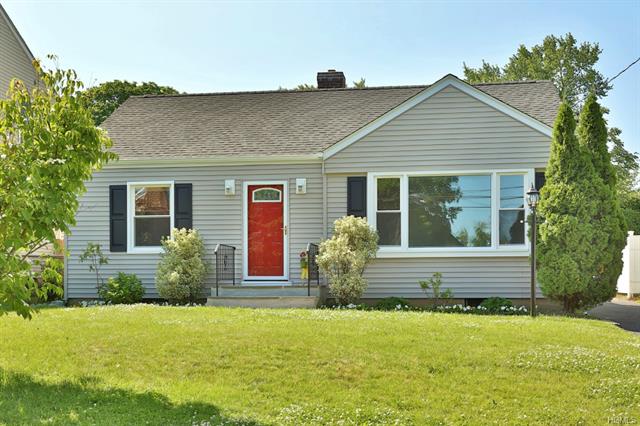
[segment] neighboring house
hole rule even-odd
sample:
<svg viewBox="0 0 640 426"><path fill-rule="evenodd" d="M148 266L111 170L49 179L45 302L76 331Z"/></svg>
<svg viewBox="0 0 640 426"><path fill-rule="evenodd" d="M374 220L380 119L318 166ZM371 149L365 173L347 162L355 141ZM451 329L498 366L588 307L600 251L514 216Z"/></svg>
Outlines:
<svg viewBox="0 0 640 426"><path fill-rule="evenodd" d="M364 297L425 297L417 282L442 272L444 286L452 289L456 298L467 299L501 296L516 299L529 297L529 270L525 191L546 166L559 97L551 82L541 81L470 85L449 74L432 85L344 89L344 74L332 71L318 74L318 91L279 91L131 97L103 125L108 131L120 160L94 175L82 200L77 222L69 239L67 299L96 297L95 278L78 258L88 242L100 243L110 259L103 274L110 277L120 271L138 274L146 288L146 297L157 297L154 281L160 238L169 234L171 227L193 227L202 233L212 266L216 244L235 246L236 283L259 294L293 295L286 286L304 284L300 277L299 254L310 243L317 243L330 235L333 221L348 214L364 216L380 235L379 257L365 270L369 285ZM258 283L274 286L268 294L255 290ZM214 287L215 273L213 269L206 286ZM226 295L242 295L227 288Z"/></svg>
<svg viewBox="0 0 640 426"><path fill-rule="evenodd" d="M32 64L34 57L32 53L9 17L0 4L0 99L5 97L12 79L19 79L29 88L33 87L37 79L35 71ZM36 251L31 257L36 258L42 254L54 254L54 246L50 244ZM63 233L56 232L58 238L62 241Z"/></svg>
<svg viewBox="0 0 640 426"><path fill-rule="evenodd" d="M0 97L4 97L9 87L10 81L14 78L21 79L29 88L33 85L36 79L35 71L32 65L33 55L4 9L0 6Z"/></svg>

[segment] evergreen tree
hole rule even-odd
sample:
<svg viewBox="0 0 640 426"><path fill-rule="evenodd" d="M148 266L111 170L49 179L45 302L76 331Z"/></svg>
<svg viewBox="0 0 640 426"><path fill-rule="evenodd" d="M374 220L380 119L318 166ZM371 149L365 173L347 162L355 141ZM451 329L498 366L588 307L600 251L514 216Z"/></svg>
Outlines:
<svg viewBox="0 0 640 426"><path fill-rule="evenodd" d="M601 215L600 194L607 189L598 175L586 151L578 142L576 135L576 125L573 112L568 103L564 102L560 106L554 127L549 163L546 172L546 184L542 189L539 210L544 220L539 227L538 278L542 291L547 297L561 301L566 311L572 312L579 308L589 306L595 303L594 291L599 289L594 282L600 271L600 251L604 251L608 240L606 232L594 219Z"/></svg>
<svg viewBox="0 0 640 426"><path fill-rule="evenodd" d="M622 270L622 251L626 244L626 228L625 219L616 195L617 181L616 172L612 164L610 154L607 147L607 132L606 123L603 117L603 112L594 95L590 95L586 100L580 115L577 134L579 143L590 159L596 174L601 181L603 187L595 201L599 203L593 222L606 237L603 241L594 242L593 250L597 250L598 257L595 274L589 294L594 305L608 300L616 294L617 280Z"/></svg>

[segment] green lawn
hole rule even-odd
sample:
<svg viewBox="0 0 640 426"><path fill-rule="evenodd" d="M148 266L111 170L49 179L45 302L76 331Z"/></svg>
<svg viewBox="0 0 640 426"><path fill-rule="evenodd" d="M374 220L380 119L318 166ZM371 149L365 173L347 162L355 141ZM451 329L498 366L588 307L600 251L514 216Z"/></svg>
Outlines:
<svg viewBox="0 0 640 426"><path fill-rule="evenodd" d="M0 317L0 423L11 424L329 424L396 424L604 424L613 417L640 420L640 337L600 321L554 317L500 317L404 312L257 310L210 308L181 308L138 305L129 306L57 309L44 310L29 322L13 316Z"/></svg>

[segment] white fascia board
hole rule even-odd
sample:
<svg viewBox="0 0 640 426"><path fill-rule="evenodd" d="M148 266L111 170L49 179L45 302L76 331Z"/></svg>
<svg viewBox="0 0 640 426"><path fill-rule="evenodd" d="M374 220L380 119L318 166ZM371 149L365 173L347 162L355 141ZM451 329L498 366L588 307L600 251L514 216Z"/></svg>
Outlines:
<svg viewBox="0 0 640 426"><path fill-rule="evenodd" d="M324 151L324 159L326 160L407 111L422 102L446 88L450 86L454 87L466 94L519 121L546 136L551 137L552 133L552 128L515 108L489 95L461 80L452 74L449 74L444 77L411 98L366 125L343 139Z"/></svg>
<svg viewBox="0 0 640 426"><path fill-rule="evenodd" d="M129 168L134 167L138 168L167 167L188 167L207 166L224 165L228 166L233 165L251 165L274 164L303 164L316 163L320 164L322 161L322 152L315 154L304 155L262 156L219 156L207 158L166 158L144 159L120 159L106 165L104 168Z"/></svg>

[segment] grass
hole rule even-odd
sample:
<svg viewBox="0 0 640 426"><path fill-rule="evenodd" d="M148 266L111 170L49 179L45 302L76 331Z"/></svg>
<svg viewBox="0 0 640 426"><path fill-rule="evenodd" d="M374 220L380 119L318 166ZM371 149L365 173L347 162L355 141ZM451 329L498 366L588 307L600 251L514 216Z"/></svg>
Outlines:
<svg viewBox="0 0 640 426"><path fill-rule="evenodd" d="M249 425L290 424L602 424L615 419L640 420L640 336L619 329L610 324L591 320L556 317L504 317L425 313L305 310L251 310L197 307L185 308L138 305L44 310L29 322L13 316L0 317L0 424L245 424Z"/></svg>

